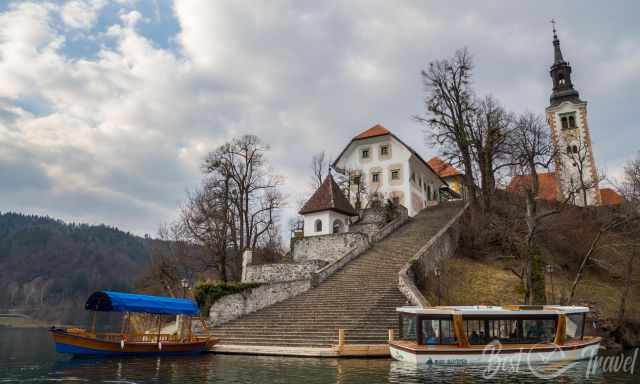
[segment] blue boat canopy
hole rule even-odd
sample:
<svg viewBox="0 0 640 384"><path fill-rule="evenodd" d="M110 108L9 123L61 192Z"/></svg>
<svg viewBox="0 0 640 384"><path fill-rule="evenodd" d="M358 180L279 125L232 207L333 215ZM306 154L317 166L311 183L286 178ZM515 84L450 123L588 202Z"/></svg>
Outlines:
<svg viewBox="0 0 640 384"><path fill-rule="evenodd" d="M197 305L191 300L157 296L108 291L96 291L88 299L85 305L85 310L100 311L131 312L170 315L180 315L197 316L199 312Z"/></svg>

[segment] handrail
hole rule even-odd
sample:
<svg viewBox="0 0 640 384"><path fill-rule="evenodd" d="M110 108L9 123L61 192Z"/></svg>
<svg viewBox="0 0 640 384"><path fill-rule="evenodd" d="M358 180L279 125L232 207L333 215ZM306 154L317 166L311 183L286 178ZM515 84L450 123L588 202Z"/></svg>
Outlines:
<svg viewBox="0 0 640 384"><path fill-rule="evenodd" d="M399 217L386 224L382 229L372 236L371 241L368 241L365 247L361 249L356 247L347 252L343 257L328 264L322 268L311 273L311 283L313 287L325 280L334 273L372 247L372 244L380 241L390 234L394 230L403 225L408 219L408 215L404 214L408 211L402 210Z"/></svg>
<svg viewBox="0 0 640 384"><path fill-rule="evenodd" d="M398 288L412 304L423 308L432 307L431 303L427 300L417 287L415 283L415 275L413 269L414 264L428 251L432 248L435 243L451 226L455 224L466 211L470 205L468 201L457 214L451 219L423 246L415 253L403 267L398 274Z"/></svg>

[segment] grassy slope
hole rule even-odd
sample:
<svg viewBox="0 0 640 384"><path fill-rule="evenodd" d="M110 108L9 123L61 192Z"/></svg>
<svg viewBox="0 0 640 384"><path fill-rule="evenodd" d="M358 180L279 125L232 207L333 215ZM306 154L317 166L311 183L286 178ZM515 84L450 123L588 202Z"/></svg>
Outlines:
<svg viewBox="0 0 640 384"><path fill-rule="evenodd" d="M441 282L442 305L469 305L484 304L488 305L517 304L522 302L522 292L519 278L510 271L507 263L502 263L498 261L478 261L466 258L455 258L449 260L444 267ZM579 285L574 303L591 305L604 318L615 318L619 304L621 287L614 282L609 281L605 282L597 276L587 273ZM559 303L562 297L568 296L573 277L562 273L553 273L553 294L550 280L547 275L546 284L548 303ZM635 291L631 294L627 309L630 318L638 318L640 314L640 290L636 287ZM426 297L433 303L437 303L436 292L427 292Z"/></svg>

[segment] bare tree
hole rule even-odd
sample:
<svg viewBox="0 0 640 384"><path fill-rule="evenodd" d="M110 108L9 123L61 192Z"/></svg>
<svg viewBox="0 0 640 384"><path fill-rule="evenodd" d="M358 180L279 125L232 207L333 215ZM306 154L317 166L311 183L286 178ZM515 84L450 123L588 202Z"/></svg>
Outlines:
<svg viewBox="0 0 640 384"><path fill-rule="evenodd" d="M238 256L247 248L254 249L271 241L273 230L279 219L279 209L284 205L284 197L280 191L283 179L271 171L265 156L270 147L263 144L257 136L245 135L234 139L216 149L207 156L203 165L205 176L204 186L192 196L183 213L183 223L191 239L211 250L215 259L218 260L219 269L225 278L229 277L226 268L228 255ZM235 257L231 264L238 264L239 257Z"/></svg>
<svg viewBox="0 0 640 384"><path fill-rule="evenodd" d="M202 254L202 248L198 247L189 241L185 236L185 232L181 222L177 222L169 225L162 225L158 232L159 240L154 243L151 250L151 271L150 275L153 280L160 283L163 289L170 295L174 297L178 297L181 287L181 279L187 279L193 281L197 275L208 269L209 266L205 264L207 260Z"/></svg>
<svg viewBox="0 0 640 384"><path fill-rule="evenodd" d="M543 219L559 212L555 210L539 213L537 200L540 188L538 169L549 169L556 153L543 118L532 113L525 113L519 117L510 135L509 144L511 155L512 172L516 175L526 175L529 182L524 183L520 186L524 192L526 204L525 220L527 225L527 234L525 244L526 263L522 277L525 284L525 302L529 304L533 303L535 294L539 296L540 292L534 292L534 283L533 279L535 259L538 251L535 245L535 237L540 224ZM544 290L541 295L544 297Z"/></svg>
<svg viewBox="0 0 640 384"><path fill-rule="evenodd" d="M422 123L428 128L429 136L432 142L440 146L443 155L447 161L463 165L465 174L464 179L465 189L470 195L472 202L476 203L476 193L473 162L473 150L469 132L469 126L475 106L471 86L471 77L473 65L471 56L466 48L457 51L452 58L431 62L426 70L422 71L423 83L427 93L425 102L426 116L416 116L416 120Z"/></svg>
<svg viewBox="0 0 640 384"><path fill-rule="evenodd" d="M311 177L311 186L314 191L318 189L322 183L329 169L329 163L326 157L325 150L312 156L311 167L312 174Z"/></svg>
<svg viewBox="0 0 640 384"><path fill-rule="evenodd" d="M369 191L365 179L366 175L364 175L360 169L341 169L333 168L337 171L334 174L334 179L341 190L357 211L363 209L369 195Z"/></svg>
<svg viewBox="0 0 640 384"><path fill-rule="evenodd" d="M592 172L591 166L593 165L590 160L590 149L580 135L574 139L570 139L565 142L567 148L559 149L560 156L566 160L561 163L573 168L577 177L569 179L567 195L571 196L571 204L577 204L576 198L579 196L583 206L589 205L588 196L592 190L597 192L599 184L604 178L603 171L596 175Z"/></svg>
<svg viewBox="0 0 640 384"><path fill-rule="evenodd" d="M619 190L627 201L631 203L636 207L640 207L640 151L636 158L630 161L625 165L624 172L624 177L621 188Z"/></svg>
<svg viewBox="0 0 640 384"><path fill-rule="evenodd" d="M483 206L486 211L491 210L492 199L496 186L496 173L502 169L511 165L509 149L509 139L514 123L514 117L504 109L496 99L491 96L487 96L476 102L476 108L471 118L471 123L469 127L469 138L473 156L478 168L479 173Z"/></svg>
<svg viewBox="0 0 640 384"><path fill-rule="evenodd" d="M632 287L633 267L640 256L640 225L636 225L629 226L632 233L626 233L623 237L629 245L627 252L627 259L624 277L624 287L621 296L618 319L621 323L625 320L626 310L626 304ZM640 216L640 152L635 159L628 162L625 167L623 186L623 192L626 202L625 208L628 213L637 217Z"/></svg>

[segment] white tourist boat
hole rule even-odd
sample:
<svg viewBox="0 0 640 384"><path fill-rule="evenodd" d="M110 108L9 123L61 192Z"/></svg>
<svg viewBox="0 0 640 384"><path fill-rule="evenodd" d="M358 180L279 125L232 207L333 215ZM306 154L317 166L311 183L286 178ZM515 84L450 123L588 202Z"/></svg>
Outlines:
<svg viewBox="0 0 640 384"><path fill-rule="evenodd" d="M404 307L398 308L400 323L398 337L390 342L390 353L394 359L418 364L453 365L482 364L531 364L588 359L598 354L601 338L584 336L585 320L590 308L574 306L441 306L432 308Z"/></svg>

